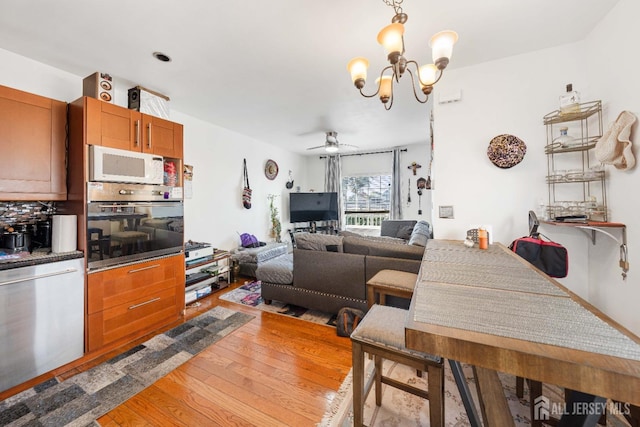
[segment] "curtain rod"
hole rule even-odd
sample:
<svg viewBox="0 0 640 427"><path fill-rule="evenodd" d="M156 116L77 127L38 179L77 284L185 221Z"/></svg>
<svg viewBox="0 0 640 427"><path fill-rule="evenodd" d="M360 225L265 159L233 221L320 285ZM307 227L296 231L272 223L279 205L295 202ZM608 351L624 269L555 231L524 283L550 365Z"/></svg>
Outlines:
<svg viewBox="0 0 640 427"><path fill-rule="evenodd" d="M341 155L341 157L356 156L368 155L373 154L391 153L394 151L392 150L386 150L382 151L366 152L360 153L356 153ZM324 155L319 157L320 159L324 159L328 157L329 156ZM402 152L407 152L407 148L399 150Z"/></svg>

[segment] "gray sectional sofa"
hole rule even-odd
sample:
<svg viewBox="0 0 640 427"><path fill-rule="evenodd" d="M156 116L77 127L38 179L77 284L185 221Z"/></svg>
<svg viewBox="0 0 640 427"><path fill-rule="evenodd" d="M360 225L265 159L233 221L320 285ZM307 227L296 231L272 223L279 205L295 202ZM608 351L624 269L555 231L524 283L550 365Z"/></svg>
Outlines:
<svg viewBox="0 0 640 427"><path fill-rule="evenodd" d="M267 270L261 272L258 268L258 275L262 283L262 297L268 303L275 300L329 313L336 313L343 307L352 307L367 311L366 292L366 282L383 268L417 273L420 267L427 239L432 236L429 224L422 221L418 226L415 221L392 221L382 225L382 233L386 235L379 237L369 237L343 232L339 236L331 235L300 233L295 234L296 246L293 251L293 283L282 283L281 276L271 276ZM404 233L408 240L397 237L400 233ZM407 235L407 226L413 231Z"/></svg>

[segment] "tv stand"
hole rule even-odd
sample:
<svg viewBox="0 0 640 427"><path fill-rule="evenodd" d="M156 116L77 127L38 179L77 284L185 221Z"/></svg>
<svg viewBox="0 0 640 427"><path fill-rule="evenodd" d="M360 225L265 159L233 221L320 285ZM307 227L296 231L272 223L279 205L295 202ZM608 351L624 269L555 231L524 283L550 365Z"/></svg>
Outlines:
<svg viewBox="0 0 640 427"><path fill-rule="evenodd" d="M293 227L293 232L304 232L326 234L337 234L338 231L337 226L337 221L329 220L324 221L313 221L301 223L292 223Z"/></svg>

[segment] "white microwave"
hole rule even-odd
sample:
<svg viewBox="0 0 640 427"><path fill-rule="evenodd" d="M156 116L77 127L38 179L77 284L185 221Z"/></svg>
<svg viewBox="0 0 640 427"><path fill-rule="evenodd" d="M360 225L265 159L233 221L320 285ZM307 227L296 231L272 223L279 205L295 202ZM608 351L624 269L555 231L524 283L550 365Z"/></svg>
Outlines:
<svg viewBox="0 0 640 427"><path fill-rule="evenodd" d="M164 166L163 157L151 154L111 148L101 146L89 145L89 180L100 182L120 182L144 184L163 184Z"/></svg>

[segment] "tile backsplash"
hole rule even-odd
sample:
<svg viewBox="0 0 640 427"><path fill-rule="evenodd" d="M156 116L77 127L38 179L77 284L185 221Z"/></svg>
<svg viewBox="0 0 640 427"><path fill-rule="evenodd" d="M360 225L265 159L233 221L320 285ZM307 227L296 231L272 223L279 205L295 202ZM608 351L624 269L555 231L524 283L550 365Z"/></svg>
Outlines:
<svg viewBox="0 0 640 427"><path fill-rule="evenodd" d="M0 230L4 229L17 223L34 223L39 220L45 220L55 213L55 202L34 202L0 201Z"/></svg>

